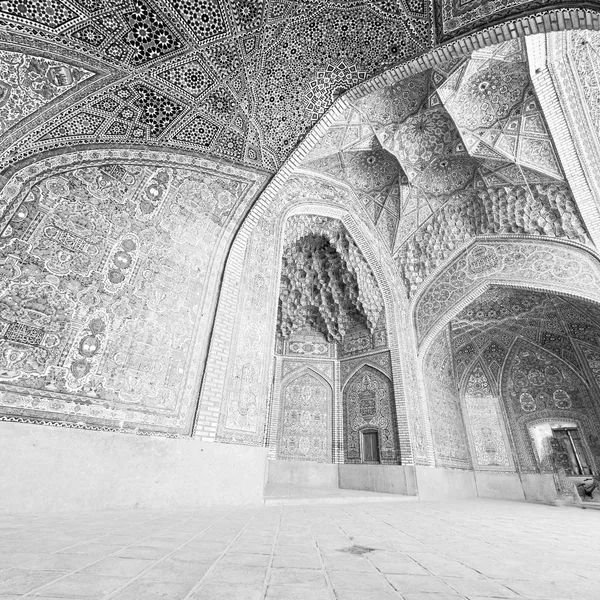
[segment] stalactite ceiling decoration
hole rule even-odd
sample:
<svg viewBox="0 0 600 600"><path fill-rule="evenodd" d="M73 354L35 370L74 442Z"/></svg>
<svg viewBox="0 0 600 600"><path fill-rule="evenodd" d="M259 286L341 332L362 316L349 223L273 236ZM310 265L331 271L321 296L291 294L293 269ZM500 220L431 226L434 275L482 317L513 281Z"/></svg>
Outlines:
<svg viewBox="0 0 600 600"><path fill-rule="evenodd" d="M287 223L279 299L278 334L287 339L293 332L307 329L319 331L330 341L341 341L350 325L358 323L374 331L383 308L383 300L373 273L359 249L340 221L321 217L301 215L290 218Z"/></svg>
<svg viewBox="0 0 600 600"><path fill-rule="evenodd" d="M565 178L551 135L531 80L524 40L517 39L480 50L377 90L362 97L331 123L322 141L304 160L303 169L324 173L344 181L364 203L383 240L392 251L409 296L413 295L424 280L464 242L477 235L522 234L550 236L588 244L589 238L568 182ZM365 155L357 185L351 159Z"/></svg>

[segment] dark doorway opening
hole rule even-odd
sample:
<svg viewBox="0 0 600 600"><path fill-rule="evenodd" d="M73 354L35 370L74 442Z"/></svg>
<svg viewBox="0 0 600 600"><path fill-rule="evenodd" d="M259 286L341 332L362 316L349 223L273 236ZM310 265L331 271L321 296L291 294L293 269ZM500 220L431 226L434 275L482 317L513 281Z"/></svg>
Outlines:
<svg viewBox="0 0 600 600"><path fill-rule="evenodd" d="M369 430L367 431L363 431L362 436L363 462L368 463L380 463L379 450L379 435L377 431L373 430Z"/></svg>

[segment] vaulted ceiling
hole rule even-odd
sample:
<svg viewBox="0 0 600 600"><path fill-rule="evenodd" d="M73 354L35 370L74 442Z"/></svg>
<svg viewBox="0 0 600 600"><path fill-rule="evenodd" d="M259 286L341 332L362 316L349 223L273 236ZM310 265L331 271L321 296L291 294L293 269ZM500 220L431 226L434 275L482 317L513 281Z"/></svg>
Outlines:
<svg viewBox="0 0 600 600"><path fill-rule="evenodd" d="M493 375L497 378L506 356L515 340L522 339L529 341L562 359L578 372L582 373L581 352L599 357L600 345L600 307L594 304L553 294L521 289L492 286L456 316L451 323L451 339L457 375L459 379L472 363L479 358L487 365Z"/></svg>
<svg viewBox="0 0 600 600"><path fill-rule="evenodd" d="M80 146L154 146L211 155L274 173L311 127L340 94L377 74L419 55L444 41L547 4L540 0L499 0L463 2L444 0L108 0L10 0L0 3L0 169L41 153Z"/></svg>
<svg viewBox="0 0 600 600"><path fill-rule="evenodd" d="M6 50L0 54L0 66L5 77L0 88L0 106L4 116L0 132L5 134L0 168L35 153L82 144L123 145L153 145L208 154L274 172L338 95L377 73L426 51L433 43L429 3L422 0L395 2L387 0L358 1L216 0L11 0L0 3L0 32Z"/></svg>

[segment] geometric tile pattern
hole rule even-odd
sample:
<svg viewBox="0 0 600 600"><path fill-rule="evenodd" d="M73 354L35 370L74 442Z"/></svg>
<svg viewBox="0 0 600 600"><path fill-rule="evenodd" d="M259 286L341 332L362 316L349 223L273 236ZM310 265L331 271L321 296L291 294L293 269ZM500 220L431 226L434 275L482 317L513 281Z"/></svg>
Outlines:
<svg viewBox="0 0 600 600"><path fill-rule="evenodd" d="M371 127L355 108L350 111L329 128L323 140L306 156L301 168L313 172L319 172L342 181L351 186L359 197L369 216L379 230L385 243L392 249L396 235L402 193L408 181L396 158L381 146Z"/></svg>
<svg viewBox="0 0 600 600"><path fill-rule="evenodd" d="M438 92L445 106L452 116L460 132L468 152L473 156L481 159L489 171L493 172L502 167L498 162L511 162L527 169L532 169L550 178L562 180L562 174L544 118L530 81L524 41L517 39L476 52L439 87Z"/></svg>
<svg viewBox="0 0 600 600"><path fill-rule="evenodd" d="M310 508L293 506L294 498L284 501L285 506L211 507L192 511L181 509L104 511L100 513L72 511L32 517L21 514L3 516L3 546L12 550L4 555L0 591L6 597L105 597L121 600L156 597L201 600L216 598L314 599L372 597L380 600L423 599L558 598L596 599L597 583L595 569L600 541L585 534L596 515L590 510L560 510L541 503L507 502L485 499L465 499L448 502L390 501L384 496L371 493L374 501L367 503L366 493L349 490L320 491L307 492L303 502L313 504ZM578 561L565 560L565 545L572 548L587 544L589 549ZM362 553L343 550L365 546L374 550ZM33 530L44 544L30 540ZM539 561L539 548L544 547L544 561ZM564 532L558 539L554 529Z"/></svg>
<svg viewBox="0 0 600 600"><path fill-rule="evenodd" d="M552 294L492 286L452 320L452 345L456 358L457 374L459 378L477 358L481 357L496 379L505 357L514 340L518 338L529 340L560 358L581 374L585 373L577 348L581 343L600 351L600 309L589 303ZM474 352L464 353L463 348L475 348Z"/></svg>
<svg viewBox="0 0 600 600"><path fill-rule="evenodd" d="M258 3L241 0L115 0L107 4L98 0L50 0L44 10L36 0L24 0L20 3L8 2L0 5L0 26L6 33L2 35L10 45L14 33L25 36L28 44L42 51L50 44L61 55L72 55L82 74L95 62L111 72L117 86L93 93L48 119L34 119L14 144L10 144L0 160L0 168L30 156L75 144L146 144L203 152L274 172L315 122L341 93L365 79L429 49L432 43L429 2L414 0L409 5L362 0L345 3L317 0L309 4L276 0ZM127 90L132 98L130 118L122 113L122 101L115 97L116 88ZM3 80L14 76L19 67L17 63ZM112 111L105 96L118 103ZM140 120L138 110L146 113Z"/></svg>
<svg viewBox="0 0 600 600"><path fill-rule="evenodd" d="M472 418L472 397L488 396L488 404L498 397L503 405L515 441L520 470L535 472L540 468L531 448L527 425L533 419L573 419L583 422L594 454L600 458L600 448L591 443L600 424L591 393L599 389L600 379L597 373L596 357L600 357L600 308L592 303L549 293L493 285L461 311L450 323L450 346L446 341L445 331L439 334L429 354L429 374L436 377L436 386L441 382L441 369L432 369L432 365L453 364L453 376L464 403L472 440L477 450L476 438L481 432ZM494 460L498 459L498 440L493 443L489 433L484 448L494 448ZM487 429L499 436L503 427L499 425ZM439 423L437 414L433 419L434 427L450 427ZM460 430L459 417L454 418ZM434 399L439 403L440 391Z"/></svg>
<svg viewBox="0 0 600 600"><path fill-rule="evenodd" d="M441 43L464 35L473 31L489 27L510 19L518 17L523 13L531 14L540 9L548 8L548 2L544 0L434 0L434 13L436 29L436 39ZM598 6L598 0L592 0L589 4ZM564 4L576 5L576 3L565 2Z"/></svg>

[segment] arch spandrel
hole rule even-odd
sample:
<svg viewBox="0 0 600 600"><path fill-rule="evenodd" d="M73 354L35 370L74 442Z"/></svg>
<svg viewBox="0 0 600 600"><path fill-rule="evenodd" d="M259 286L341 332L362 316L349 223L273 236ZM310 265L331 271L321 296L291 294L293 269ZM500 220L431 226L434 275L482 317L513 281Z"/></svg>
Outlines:
<svg viewBox="0 0 600 600"><path fill-rule="evenodd" d="M527 238L498 238L492 242L488 239L476 239L429 282L412 303L412 318L420 345L429 343L437 331L484 289L489 285L502 284L552 290L600 302L600 263L594 251L582 246L556 241Z"/></svg>

